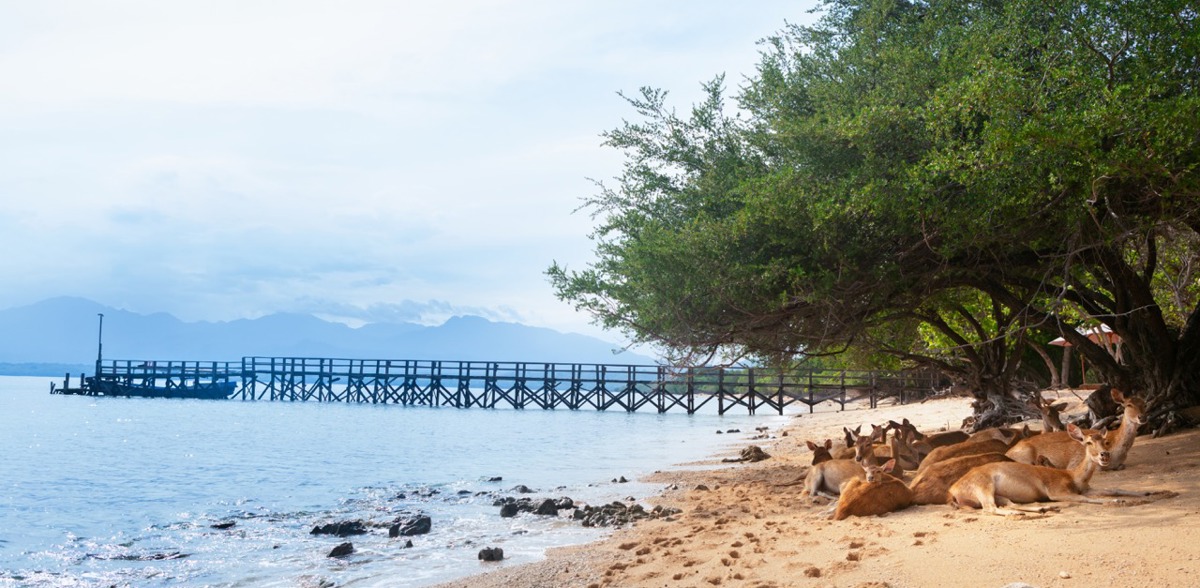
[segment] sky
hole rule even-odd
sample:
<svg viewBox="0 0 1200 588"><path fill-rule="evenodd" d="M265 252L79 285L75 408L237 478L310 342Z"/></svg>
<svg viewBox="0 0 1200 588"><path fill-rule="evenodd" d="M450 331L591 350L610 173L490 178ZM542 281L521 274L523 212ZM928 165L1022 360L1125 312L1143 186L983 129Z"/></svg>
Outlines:
<svg viewBox="0 0 1200 588"><path fill-rule="evenodd" d="M636 115L617 93L635 94L642 85L666 89L670 105L683 112L700 99L700 84L722 73L733 91L755 70L762 40L790 23L811 23L813 2L698 0L449 0L429 1L95 0L0 1L0 252L0 310L59 296L78 296L139 313L168 312L186 321L223 321L282 312L308 313L349 324L407 321L435 325L454 315L468 314L620 340L556 297L543 272L555 261L577 270L593 259L592 218L578 207L598 190L593 181L619 175L623 155L602 145L601 133Z"/></svg>

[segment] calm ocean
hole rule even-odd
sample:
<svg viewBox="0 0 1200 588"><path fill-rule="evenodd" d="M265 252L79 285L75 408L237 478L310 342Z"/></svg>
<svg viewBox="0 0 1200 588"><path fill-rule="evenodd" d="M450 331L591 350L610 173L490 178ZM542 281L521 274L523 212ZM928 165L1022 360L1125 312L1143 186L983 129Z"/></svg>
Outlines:
<svg viewBox="0 0 1200 588"><path fill-rule="evenodd" d="M627 414L622 412L458 409L305 403L99 398L49 395L50 378L0 377L0 586L316 586L328 581L341 586L421 586L492 569L476 559L481 547L503 547L509 565L540 559L546 547L594 540L604 531L583 528L567 519L526 515L502 519L492 501L520 483L536 491L530 497L568 497L595 505L631 496L641 500L662 488L640 483L612 483L747 445L747 435L715 435L718 429L779 427L784 416ZM432 516L433 532L412 538L414 547L404 549L404 539L388 539L386 527L346 539L308 534L315 524L352 519L386 522L405 512ZM325 557L333 545L350 540L357 552L344 560ZM234 520L234 527L222 531L210 525Z"/></svg>

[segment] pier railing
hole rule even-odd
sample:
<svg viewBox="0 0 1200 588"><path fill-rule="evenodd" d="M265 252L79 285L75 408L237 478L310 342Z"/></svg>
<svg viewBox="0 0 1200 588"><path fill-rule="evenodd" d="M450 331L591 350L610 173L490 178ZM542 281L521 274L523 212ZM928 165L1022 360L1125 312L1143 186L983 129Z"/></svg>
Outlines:
<svg viewBox="0 0 1200 588"><path fill-rule="evenodd" d="M180 390L209 387L219 383L237 382L230 398L252 401L303 401L481 408L653 411L661 413L680 411L692 414L711 405L719 415L737 409L753 414L763 410L780 414L793 405L807 406L810 413L819 404L831 402L843 409L849 402L866 401L874 408L881 398L893 397L902 403L922 398L949 384L932 372L812 371L730 367L726 368L567 363L355 359L248 356L237 362L199 361L109 360L98 366L96 380L132 386Z"/></svg>

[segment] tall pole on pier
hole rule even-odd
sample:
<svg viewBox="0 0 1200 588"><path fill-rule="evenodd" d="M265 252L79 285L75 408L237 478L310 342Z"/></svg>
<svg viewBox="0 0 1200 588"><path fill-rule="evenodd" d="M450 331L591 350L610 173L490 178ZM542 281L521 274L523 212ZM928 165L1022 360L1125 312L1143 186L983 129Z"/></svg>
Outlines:
<svg viewBox="0 0 1200 588"><path fill-rule="evenodd" d="M98 347L96 363L94 374L94 377L98 377L100 373L102 358L102 341L103 323L104 313L98 313L99 318Z"/></svg>

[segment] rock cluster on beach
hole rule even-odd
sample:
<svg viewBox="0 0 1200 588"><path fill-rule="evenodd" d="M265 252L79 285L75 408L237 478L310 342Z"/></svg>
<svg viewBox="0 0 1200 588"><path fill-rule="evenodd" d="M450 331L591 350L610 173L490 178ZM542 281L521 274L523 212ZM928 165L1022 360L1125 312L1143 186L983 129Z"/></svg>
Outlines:
<svg viewBox="0 0 1200 588"><path fill-rule="evenodd" d="M620 527L644 519L655 519L671 517L680 513L681 509L656 506L648 511L638 503L631 506L621 502L615 501L599 507L587 506L580 509L576 509L573 516L576 520L580 520L585 527Z"/></svg>
<svg viewBox="0 0 1200 588"><path fill-rule="evenodd" d="M501 496L494 499L493 505L500 508L500 517L508 518L523 514L545 517L561 517L578 522L585 527L622 527L644 519L667 519L680 513L679 509L657 506L650 509L635 503L633 498L598 506L578 504L571 497L541 498L520 495L537 493L526 486L518 485L508 490L516 496ZM316 523L311 529L311 535L327 535L341 538L377 532L381 529L387 529L387 536L392 539L427 534L432 531L433 523L431 516L418 512L405 511L395 515L391 521L370 521L358 519ZM481 561L499 561L504 559L503 549L489 546L478 553ZM346 542L337 545L327 554L334 559L354 554L354 545ZM417 496L430 497L438 492L432 491ZM476 496L496 495L490 492L477 492ZM407 540L403 547L413 547L412 540ZM470 496L470 492L462 491L457 496ZM621 477L615 483L627 482L627 478Z"/></svg>
<svg viewBox="0 0 1200 588"><path fill-rule="evenodd" d="M556 499L541 499L505 497L496 500L493 506L500 506L500 517L513 517L520 513L527 513L545 516L557 516L562 510L573 510L571 517L586 527L620 527L644 519L654 519L672 516L681 512L677 509L657 506L649 510L638 504L631 505L618 501L601 506L577 505L569 496Z"/></svg>

